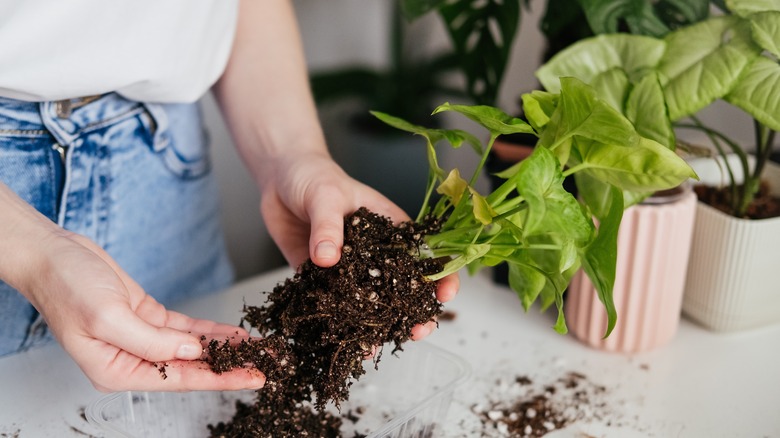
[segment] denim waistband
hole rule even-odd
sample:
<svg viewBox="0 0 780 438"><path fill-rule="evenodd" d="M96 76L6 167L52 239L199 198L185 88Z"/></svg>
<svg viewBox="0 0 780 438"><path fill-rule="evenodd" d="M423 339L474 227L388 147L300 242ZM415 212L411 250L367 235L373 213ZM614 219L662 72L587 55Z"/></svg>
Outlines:
<svg viewBox="0 0 780 438"><path fill-rule="evenodd" d="M155 124L155 128L154 150L161 150L166 146L168 140L166 130L168 123L166 111L159 105L129 100L115 93L109 93L104 95L83 97L60 101L30 102L0 97L0 132L11 130L23 135L27 132L35 133L41 130L46 130L54 136L58 143L65 146L71 145L81 134L110 124L121 118L147 111ZM13 121L8 126L4 126L4 120Z"/></svg>

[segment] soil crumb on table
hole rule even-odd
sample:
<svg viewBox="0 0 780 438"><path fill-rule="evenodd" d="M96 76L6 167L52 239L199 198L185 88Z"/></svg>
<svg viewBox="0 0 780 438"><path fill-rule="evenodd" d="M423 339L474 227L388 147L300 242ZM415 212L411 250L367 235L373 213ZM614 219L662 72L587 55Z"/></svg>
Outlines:
<svg viewBox="0 0 780 438"><path fill-rule="evenodd" d="M471 410L479 417L482 425L482 436L492 436L527 438L538 438L581 421L604 420L608 413L608 407L603 400L607 390L604 386L593 383L583 374L572 371L551 382L539 384L527 376L521 375L509 380L499 379L496 383L494 392L490 394L488 404L471 406Z"/></svg>

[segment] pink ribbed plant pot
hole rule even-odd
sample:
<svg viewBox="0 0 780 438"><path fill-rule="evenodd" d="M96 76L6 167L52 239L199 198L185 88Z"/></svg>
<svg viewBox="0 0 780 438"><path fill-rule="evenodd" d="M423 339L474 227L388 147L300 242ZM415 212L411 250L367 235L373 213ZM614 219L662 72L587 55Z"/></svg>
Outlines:
<svg viewBox="0 0 780 438"><path fill-rule="evenodd" d="M681 193L669 196L654 196L643 203L629 208L625 211L618 236L618 255L616 277L613 295L617 313L617 324L608 338L603 338L607 325L607 315L592 284L582 270L577 273L571 283L566 297L565 312L569 329L578 339L592 347L608 351L628 353L652 350L668 343L676 334L679 324L697 200L690 186L684 185Z"/></svg>

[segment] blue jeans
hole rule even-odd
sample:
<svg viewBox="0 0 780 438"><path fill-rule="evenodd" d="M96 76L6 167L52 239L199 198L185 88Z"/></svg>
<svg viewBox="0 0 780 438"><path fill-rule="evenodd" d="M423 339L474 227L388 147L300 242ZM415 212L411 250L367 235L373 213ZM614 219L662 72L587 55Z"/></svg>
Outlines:
<svg viewBox="0 0 780 438"><path fill-rule="evenodd" d="M209 151L197 104L165 105L129 101L115 94L107 94L93 99L76 99L66 102L24 102L0 97L0 180L41 213L64 228L88 237L105 249L148 293L166 306L181 298L197 296L225 287L233 281L233 273L225 249L219 218L218 192L214 176L210 170ZM40 315L17 291L0 281L0 357L51 341L52 337Z"/></svg>

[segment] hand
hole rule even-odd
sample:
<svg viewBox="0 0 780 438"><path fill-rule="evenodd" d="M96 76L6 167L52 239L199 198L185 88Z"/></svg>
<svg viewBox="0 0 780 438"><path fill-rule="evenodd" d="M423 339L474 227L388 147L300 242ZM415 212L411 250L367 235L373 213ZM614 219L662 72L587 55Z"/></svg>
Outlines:
<svg viewBox="0 0 780 438"><path fill-rule="evenodd" d="M154 391L229 390L262 387L265 377L258 370L237 370L219 375L213 373L207 363L198 360L202 354L201 335L211 338L247 337L246 331L236 327L205 320L194 319L166 309L143 291L102 249L85 237L69 233L62 233L50 237L50 242L43 242L54 256L46 258L39 281L33 283L28 295L47 322L54 335L98 390L105 391L136 390Z"/></svg>
<svg viewBox="0 0 780 438"><path fill-rule="evenodd" d="M298 156L280 159L271 176L266 178L261 203L261 212L270 234L291 266L298 266L308 258L321 267L332 267L340 259L343 242L343 218L363 206L378 214L389 217L396 223L409 220L405 212L378 192L351 178L327 155L312 154L305 157ZM455 297L459 287L459 279L456 273L440 280L438 284L437 299L445 303ZM412 329L412 339L419 340L430 334L436 326L436 322L432 321Z"/></svg>

